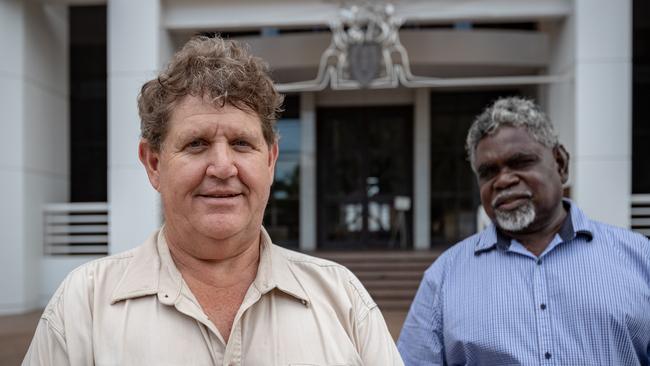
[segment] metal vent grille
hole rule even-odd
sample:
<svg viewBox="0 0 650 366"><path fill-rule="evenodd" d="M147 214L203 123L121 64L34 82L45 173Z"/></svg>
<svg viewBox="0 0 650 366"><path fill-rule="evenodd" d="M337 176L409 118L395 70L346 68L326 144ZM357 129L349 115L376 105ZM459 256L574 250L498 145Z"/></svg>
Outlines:
<svg viewBox="0 0 650 366"><path fill-rule="evenodd" d="M631 196L631 229L644 235L650 238L650 194L636 194Z"/></svg>
<svg viewBox="0 0 650 366"><path fill-rule="evenodd" d="M109 219L108 204L104 202L97 203L77 203L49 204L44 207L44 254L58 256L85 255L92 255L103 256L108 254L109 234L108 235Z"/></svg>

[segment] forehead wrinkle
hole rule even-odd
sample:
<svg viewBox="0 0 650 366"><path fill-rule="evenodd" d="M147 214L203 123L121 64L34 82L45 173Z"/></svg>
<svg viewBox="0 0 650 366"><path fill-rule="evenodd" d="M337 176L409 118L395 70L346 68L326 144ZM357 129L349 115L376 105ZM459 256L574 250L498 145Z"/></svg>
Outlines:
<svg viewBox="0 0 650 366"><path fill-rule="evenodd" d="M244 118L238 113L242 112L248 116L257 117L255 114L228 104L223 107L216 107L212 104L195 97L186 97L179 105L173 114L171 121L173 126L169 129L176 129L176 135L191 136L209 134L207 135L216 136L221 131L229 137L236 134L242 136L256 136L258 132L263 138L263 133L261 123L257 118L252 118L257 122L253 125L239 119Z"/></svg>
<svg viewBox="0 0 650 366"><path fill-rule="evenodd" d="M538 152L532 151L516 151L507 158L508 161L517 160L517 159L526 158L538 157L540 155Z"/></svg>
<svg viewBox="0 0 650 366"><path fill-rule="evenodd" d="M200 120L200 121L192 121L189 127L182 127L177 131L177 135L181 140L200 136L213 138L222 134L229 138L246 138L250 139L259 138L263 138L260 131L259 137L254 127L235 121L218 121Z"/></svg>

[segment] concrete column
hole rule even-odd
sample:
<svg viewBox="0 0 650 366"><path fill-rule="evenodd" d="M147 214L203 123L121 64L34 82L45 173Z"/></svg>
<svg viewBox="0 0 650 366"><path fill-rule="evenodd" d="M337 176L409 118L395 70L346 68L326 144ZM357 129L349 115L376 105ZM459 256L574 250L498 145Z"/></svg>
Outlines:
<svg viewBox="0 0 650 366"><path fill-rule="evenodd" d="M631 0L576 0L574 9L575 29L575 150L572 162L575 166L575 177L573 187L573 195L577 203L594 219L629 228L630 222L631 167L631 37L632 23Z"/></svg>
<svg viewBox="0 0 650 366"><path fill-rule="evenodd" d="M430 219L431 204L430 193L431 186L430 177L430 125L431 121L430 102L430 90L426 88L420 88L415 90L415 95L414 116L415 120L414 137L414 195L413 200L414 204L413 223L414 240L413 245L415 250L426 250L430 249L431 242L430 231L431 220Z"/></svg>
<svg viewBox="0 0 650 366"><path fill-rule="evenodd" d="M550 52L548 73L555 75L568 75L569 77L564 81L547 85L540 86L540 96L539 101L553 123L559 136L559 140L566 148L571 156L568 186L573 188L576 174L574 158L576 154L575 133L576 128L575 119L575 81L574 77L575 63L575 16L570 16L563 20L544 23L542 31L549 35Z"/></svg>
<svg viewBox="0 0 650 366"><path fill-rule="evenodd" d="M0 135L6 137L0 147L0 178L3 188L0 192L0 201L4 203L0 213L0 232L4 254L0 258L0 314L22 312L38 307L41 288L41 264L43 249L42 207L45 203L66 201L68 196L68 88L67 7L60 5L44 4L39 1L8 0L0 2L0 47L3 51L3 56L0 60L0 106L3 112L3 121L0 125Z"/></svg>
<svg viewBox="0 0 650 366"><path fill-rule="evenodd" d="M302 93L300 99L301 141L300 164L300 236L299 247L300 251L313 251L317 249L316 220L316 213L317 209L316 196L316 126L315 94L311 93Z"/></svg>
<svg viewBox="0 0 650 366"><path fill-rule="evenodd" d="M4 57L0 58L0 105L3 111L3 121L0 125L0 130L4 140L0 147L0 179L3 183L3 188L0 192L0 199L3 203L3 208L0 212L0 234L3 244L3 254L0 258L0 314L5 314L22 311L27 307L24 267L25 256L24 239L24 209L23 205L24 179L24 158L22 152L23 148L24 120L23 96L25 87L23 77L24 17L21 0L0 1L0 47L3 51Z"/></svg>
<svg viewBox="0 0 650 366"><path fill-rule="evenodd" d="M145 172L138 159L137 150L140 132L140 123L137 111L137 96L143 83L154 77L161 64L162 34L160 20L160 0L144 0L135 2L127 0L109 0L107 5L108 39L108 161L109 170L108 195L110 211L110 253L117 253L137 246L155 229L160 225L159 195L150 185Z"/></svg>

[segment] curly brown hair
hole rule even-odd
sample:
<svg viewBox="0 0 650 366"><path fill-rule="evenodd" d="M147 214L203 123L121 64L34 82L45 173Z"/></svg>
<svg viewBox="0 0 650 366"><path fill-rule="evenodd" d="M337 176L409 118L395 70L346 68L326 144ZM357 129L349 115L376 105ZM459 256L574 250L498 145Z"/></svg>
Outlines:
<svg viewBox="0 0 650 366"><path fill-rule="evenodd" d="M252 56L245 44L232 40L225 40L219 37L196 36L189 41L174 55L164 71L160 73L158 77L145 83L138 98L138 108L141 121L141 135L155 151L159 151L167 131L167 124L177 104L188 95L207 98L219 108L227 104L247 112L255 112L260 119L262 131L267 144L272 145L276 140L275 123L281 110L283 96L277 92L269 75L268 65L260 58Z"/></svg>

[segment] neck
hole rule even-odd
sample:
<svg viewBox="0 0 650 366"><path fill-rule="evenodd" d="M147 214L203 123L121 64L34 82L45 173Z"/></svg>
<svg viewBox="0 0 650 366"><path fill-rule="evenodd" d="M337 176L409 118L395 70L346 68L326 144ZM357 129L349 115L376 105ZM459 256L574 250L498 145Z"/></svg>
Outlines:
<svg viewBox="0 0 650 366"><path fill-rule="evenodd" d="M207 285L217 288L227 288L247 282L248 286L254 279L257 272L260 254L260 242L259 235L253 240L243 245L238 245L231 250L223 251L218 249L219 256L203 256L197 253L194 243L190 243L178 239L165 230L164 234L167 241L171 256L176 266L184 277L188 276ZM207 245L218 247L222 245L233 246L213 241Z"/></svg>
<svg viewBox="0 0 650 366"><path fill-rule="evenodd" d="M536 256L541 255L551 242L555 236L560 230L568 213L560 203L558 210L556 210L549 220L546 220L546 224L540 227L530 228L532 229L521 232L504 232L509 236L515 239L521 243L532 253Z"/></svg>

